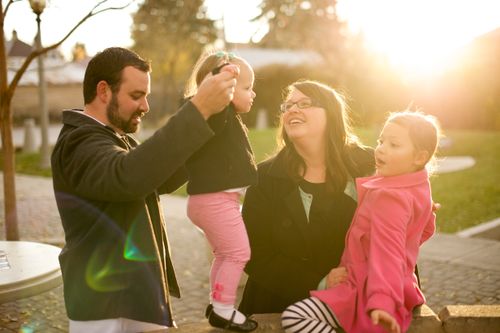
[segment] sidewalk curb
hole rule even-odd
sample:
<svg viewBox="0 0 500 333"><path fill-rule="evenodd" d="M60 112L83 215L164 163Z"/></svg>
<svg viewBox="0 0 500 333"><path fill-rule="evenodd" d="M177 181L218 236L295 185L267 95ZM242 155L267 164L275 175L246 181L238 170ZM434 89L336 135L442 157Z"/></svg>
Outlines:
<svg viewBox="0 0 500 333"><path fill-rule="evenodd" d="M491 221L487 222L468 228L456 233L457 236L465 238L473 237L480 238L485 238L495 240L500 240L500 217Z"/></svg>
<svg viewBox="0 0 500 333"><path fill-rule="evenodd" d="M500 272L500 256L497 254L500 253L500 241L478 238L465 238L452 234L446 234L436 233L433 237L423 244L419 255L419 259L455 264L492 271Z"/></svg>

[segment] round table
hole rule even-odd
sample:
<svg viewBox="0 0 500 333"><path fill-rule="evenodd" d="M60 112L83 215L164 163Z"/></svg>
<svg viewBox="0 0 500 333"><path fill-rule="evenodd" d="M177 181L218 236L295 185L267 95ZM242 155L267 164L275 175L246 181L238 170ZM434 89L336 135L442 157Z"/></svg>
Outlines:
<svg viewBox="0 0 500 333"><path fill-rule="evenodd" d="M61 250L60 248L51 245L40 243L24 241L0 241L0 303L8 302L22 298L29 297L44 292L59 286L62 282L62 278L58 260L58 256Z"/></svg>

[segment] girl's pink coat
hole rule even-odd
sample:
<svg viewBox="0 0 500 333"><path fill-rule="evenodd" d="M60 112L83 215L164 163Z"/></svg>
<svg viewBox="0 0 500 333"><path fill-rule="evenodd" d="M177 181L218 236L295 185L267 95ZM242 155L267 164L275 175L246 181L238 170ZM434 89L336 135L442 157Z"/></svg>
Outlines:
<svg viewBox="0 0 500 333"><path fill-rule="evenodd" d="M411 174L389 177L376 176L357 179L358 206L350 228L346 236L346 245L340 265L347 268L349 278L346 282L329 289L320 291L312 291L311 295L317 297L330 306L346 332L385 332L380 326L373 326L368 312L373 309L382 309L389 313L398 321L403 332L407 331L412 318L412 309L416 306L424 303L425 299L418 286L414 271L420 245L435 232L435 216L432 211L432 201L429 181L426 169Z"/></svg>

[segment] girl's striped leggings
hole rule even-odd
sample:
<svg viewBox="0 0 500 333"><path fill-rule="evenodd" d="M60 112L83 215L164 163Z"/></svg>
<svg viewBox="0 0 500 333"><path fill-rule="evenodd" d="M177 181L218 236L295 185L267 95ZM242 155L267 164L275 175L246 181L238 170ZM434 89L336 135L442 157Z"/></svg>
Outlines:
<svg viewBox="0 0 500 333"><path fill-rule="evenodd" d="M289 306L282 314L282 326L286 333L339 333L344 331L340 326L337 319L328 306L317 298L311 297L295 303Z"/></svg>

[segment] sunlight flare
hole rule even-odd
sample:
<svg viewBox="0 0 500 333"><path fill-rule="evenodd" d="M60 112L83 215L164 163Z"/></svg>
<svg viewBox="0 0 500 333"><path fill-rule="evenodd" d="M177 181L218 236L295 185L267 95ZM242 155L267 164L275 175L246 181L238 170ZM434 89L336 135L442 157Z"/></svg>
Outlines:
<svg viewBox="0 0 500 333"><path fill-rule="evenodd" d="M385 55L389 62L401 72L410 76L426 76L438 74L452 65L457 58L457 54L460 49L479 35L500 27L500 2L491 0L466 1L442 0L438 1L430 0L383 0L375 2L362 0L340 0L338 10L341 17L347 21L351 30L362 33L366 40L367 46L377 53Z"/></svg>

